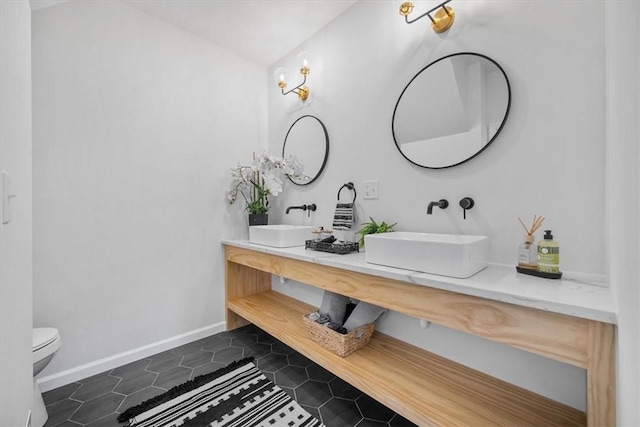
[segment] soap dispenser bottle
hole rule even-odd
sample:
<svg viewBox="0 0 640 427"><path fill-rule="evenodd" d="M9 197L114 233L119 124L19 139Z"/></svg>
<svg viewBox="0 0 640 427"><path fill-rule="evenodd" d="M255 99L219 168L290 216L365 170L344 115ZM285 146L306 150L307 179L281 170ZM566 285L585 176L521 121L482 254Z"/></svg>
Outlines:
<svg viewBox="0 0 640 427"><path fill-rule="evenodd" d="M551 230L545 230L544 239L538 243L538 271L546 273L559 273L559 254L560 250L557 242L553 240L553 235L551 234Z"/></svg>

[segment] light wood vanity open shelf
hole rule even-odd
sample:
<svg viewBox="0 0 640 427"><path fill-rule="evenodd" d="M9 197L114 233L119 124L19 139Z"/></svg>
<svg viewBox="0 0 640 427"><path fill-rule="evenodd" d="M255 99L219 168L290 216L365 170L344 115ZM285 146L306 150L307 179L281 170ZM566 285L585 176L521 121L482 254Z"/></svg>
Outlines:
<svg viewBox="0 0 640 427"><path fill-rule="evenodd" d="M226 244L226 322L229 330L253 323L304 355L420 426L442 425L567 426L579 425L615 426L615 357L614 342L615 325L428 287L360 272L319 264L315 262ZM370 344L343 359L313 342L308 335L301 317L317 308L271 290L271 273L371 303L581 367L587 369L587 414L380 333L375 332Z"/></svg>

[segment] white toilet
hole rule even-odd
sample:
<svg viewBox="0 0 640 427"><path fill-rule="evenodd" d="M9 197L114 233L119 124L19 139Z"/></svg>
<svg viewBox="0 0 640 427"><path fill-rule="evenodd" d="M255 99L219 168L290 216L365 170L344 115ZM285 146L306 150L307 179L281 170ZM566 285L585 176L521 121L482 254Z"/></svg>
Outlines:
<svg viewBox="0 0 640 427"><path fill-rule="evenodd" d="M32 427L42 427L48 419L48 415L46 409L40 390L35 378L37 374L41 372L46 367L57 351L61 346L61 339L57 329L53 328L33 328L33 361L34 391L32 417Z"/></svg>

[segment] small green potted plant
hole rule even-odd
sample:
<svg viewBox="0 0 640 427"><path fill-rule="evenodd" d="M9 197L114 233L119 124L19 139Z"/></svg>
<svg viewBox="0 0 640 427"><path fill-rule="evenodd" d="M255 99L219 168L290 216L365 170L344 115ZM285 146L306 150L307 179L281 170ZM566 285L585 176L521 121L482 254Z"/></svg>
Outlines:
<svg viewBox="0 0 640 427"><path fill-rule="evenodd" d="M356 233L361 235L359 242L359 247L364 247L364 236L370 234L377 234L381 233L394 232L393 227L398 223L388 224L384 221L379 224L371 217L369 217L370 221L371 222L363 223L363 227Z"/></svg>

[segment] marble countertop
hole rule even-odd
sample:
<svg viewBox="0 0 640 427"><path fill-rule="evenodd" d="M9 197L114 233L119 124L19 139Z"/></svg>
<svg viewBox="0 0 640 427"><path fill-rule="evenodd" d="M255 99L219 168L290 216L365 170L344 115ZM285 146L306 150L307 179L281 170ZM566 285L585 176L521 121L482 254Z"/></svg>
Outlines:
<svg viewBox="0 0 640 427"><path fill-rule="evenodd" d="M517 273L514 267L492 264L466 280L371 264L366 262L364 251L345 255L340 255L306 249L302 246L287 248L277 248L254 244L246 240L222 240L223 244L342 269L397 280L468 295L480 297L601 322L615 324L617 318L611 290L603 280L591 280L565 273L562 279L552 280Z"/></svg>

